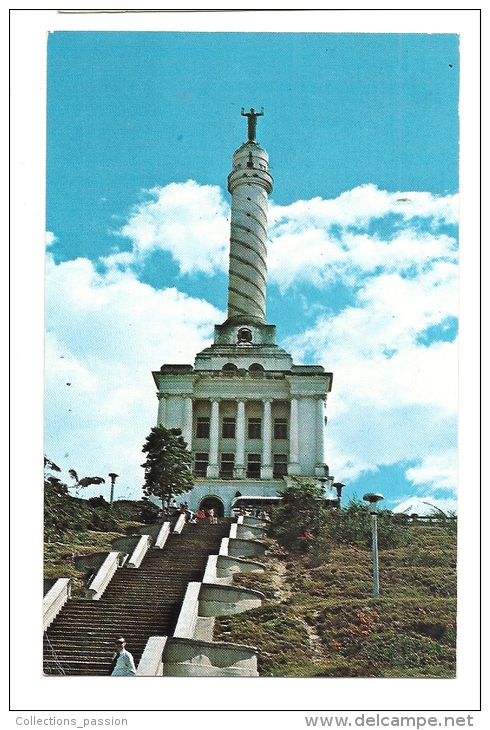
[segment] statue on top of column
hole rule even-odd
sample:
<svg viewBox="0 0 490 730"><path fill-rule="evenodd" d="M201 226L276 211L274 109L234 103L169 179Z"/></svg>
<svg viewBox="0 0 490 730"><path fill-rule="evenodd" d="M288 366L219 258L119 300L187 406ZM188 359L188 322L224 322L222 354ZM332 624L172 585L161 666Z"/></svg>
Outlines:
<svg viewBox="0 0 490 730"><path fill-rule="evenodd" d="M257 117L264 115L264 110L262 106L261 112L256 112L252 107L249 112L245 113L243 106L241 109L241 115L248 117L248 141L255 142L256 131Z"/></svg>

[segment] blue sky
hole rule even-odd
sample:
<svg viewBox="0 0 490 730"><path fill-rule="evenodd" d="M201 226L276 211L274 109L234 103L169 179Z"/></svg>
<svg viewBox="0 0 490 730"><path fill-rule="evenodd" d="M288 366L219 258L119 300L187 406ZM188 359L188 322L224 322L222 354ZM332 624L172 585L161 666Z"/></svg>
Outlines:
<svg viewBox="0 0 490 730"><path fill-rule="evenodd" d="M75 468L80 475L119 473L116 497L140 497L142 484L141 447L156 418L157 403L151 372L165 362L193 362L194 354L210 342L214 326L225 319L229 197L225 187L233 152L246 138L246 125L239 108L264 106L265 116L258 120L257 139L269 154L274 190L270 197L267 319L277 325L278 341L300 362L320 363L335 376L327 407L327 461L334 476L346 484L345 497L361 497L365 491L382 491L387 508L429 501L446 509L456 509L458 260L459 38L453 33L289 33L53 32L48 37L46 340L46 454L64 469Z"/></svg>

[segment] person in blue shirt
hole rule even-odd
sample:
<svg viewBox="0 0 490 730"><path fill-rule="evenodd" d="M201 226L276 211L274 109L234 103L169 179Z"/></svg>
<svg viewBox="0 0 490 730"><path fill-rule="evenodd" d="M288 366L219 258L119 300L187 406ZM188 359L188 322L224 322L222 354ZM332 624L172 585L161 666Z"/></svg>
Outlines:
<svg viewBox="0 0 490 730"><path fill-rule="evenodd" d="M112 676L136 676L136 670L132 654L125 649L126 643L125 638L121 637L115 640L116 650L113 657L110 674Z"/></svg>

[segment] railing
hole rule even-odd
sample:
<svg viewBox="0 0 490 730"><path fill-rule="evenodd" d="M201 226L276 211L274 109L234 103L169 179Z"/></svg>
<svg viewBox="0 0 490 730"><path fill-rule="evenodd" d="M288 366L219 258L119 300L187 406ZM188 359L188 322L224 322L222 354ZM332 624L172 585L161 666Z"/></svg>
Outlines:
<svg viewBox="0 0 490 730"><path fill-rule="evenodd" d="M69 598L71 593L71 578L59 578L43 598L43 632L47 629Z"/></svg>
<svg viewBox="0 0 490 730"><path fill-rule="evenodd" d="M143 534L138 541L126 564L128 568L138 568L146 554L151 544L151 538L149 535Z"/></svg>
<svg viewBox="0 0 490 730"><path fill-rule="evenodd" d="M170 522L164 522L159 531L154 543L154 547L161 549L163 548L167 540L170 533Z"/></svg>
<svg viewBox="0 0 490 730"><path fill-rule="evenodd" d="M163 676L163 652L168 638L164 636L153 636L149 638L137 668L136 676Z"/></svg>
<svg viewBox="0 0 490 730"><path fill-rule="evenodd" d="M163 676L235 676L254 677L258 676L257 665L257 650L253 647L242 645L206 641L195 639L182 639L176 637L167 639L163 654Z"/></svg>
<svg viewBox="0 0 490 730"><path fill-rule="evenodd" d="M428 515L419 515L415 513L410 514L402 513L393 513L393 516L398 523L405 524L419 522L427 524L439 524L447 522L457 522L457 515L451 515L436 514Z"/></svg>
<svg viewBox="0 0 490 730"><path fill-rule="evenodd" d="M186 519L186 515L182 513L183 514L180 514L174 527L173 532L176 533L180 534L185 524Z"/></svg>
<svg viewBox="0 0 490 730"><path fill-rule="evenodd" d="M174 636L182 638L193 638L197 623L199 608L199 593L201 586L201 582L190 582L187 587L186 593L182 605L176 627L174 632Z"/></svg>
<svg viewBox="0 0 490 730"><path fill-rule="evenodd" d="M119 551L113 551L109 553L88 587L85 591L86 597L91 600L99 600L107 587L109 583L119 566Z"/></svg>

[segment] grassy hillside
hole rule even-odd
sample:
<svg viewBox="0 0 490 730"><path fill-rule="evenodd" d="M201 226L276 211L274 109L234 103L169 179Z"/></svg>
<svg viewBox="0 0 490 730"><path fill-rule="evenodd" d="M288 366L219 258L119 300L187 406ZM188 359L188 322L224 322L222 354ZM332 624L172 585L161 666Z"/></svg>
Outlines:
<svg viewBox="0 0 490 730"><path fill-rule="evenodd" d="M268 550L262 560L267 566L265 574L238 574L235 583L262 591L266 597L261 607L242 614L217 618L214 639L257 646L259 653L259 671L262 676L409 677L455 677L456 664L456 538L454 521L445 520L431 525L420 523L398 524L388 517L379 515L379 558L380 598L373 598L369 515L355 505L351 510L330 513L326 531L323 511L315 544L306 552L285 548L274 538L267 538ZM58 502L46 531L45 554L45 578L73 577L75 594L83 590L85 574L75 567L76 557L109 550L115 537L136 532L147 522L153 521L152 507L142 502L117 502L111 507L101 499L89 501L63 497L63 513ZM286 523L285 518L276 530L279 540ZM62 514L65 518L65 528L60 527Z"/></svg>
<svg viewBox="0 0 490 730"><path fill-rule="evenodd" d="M83 593L87 571L77 569L76 562L79 557L112 550L112 541L118 537L137 533L146 524L155 520L158 509L149 503L141 501L119 500L111 506L102 498L84 500L68 495L62 495L56 502L52 510L46 509L44 552L44 580L62 577L72 578L72 595Z"/></svg>
<svg viewBox="0 0 490 730"><path fill-rule="evenodd" d="M237 575L236 583L263 591L267 598L260 607L244 614L219 618L216 623L215 639L244 643L258 647L259 653L259 673L265 676L399 677L454 677L456 668L456 538L453 524L405 525L406 545L379 551L380 597L373 598L371 551L367 547L345 544L331 546L328 557L320 565L316 557L289 552L272 540L264 560L268 569L262 574Z"/></svg>

